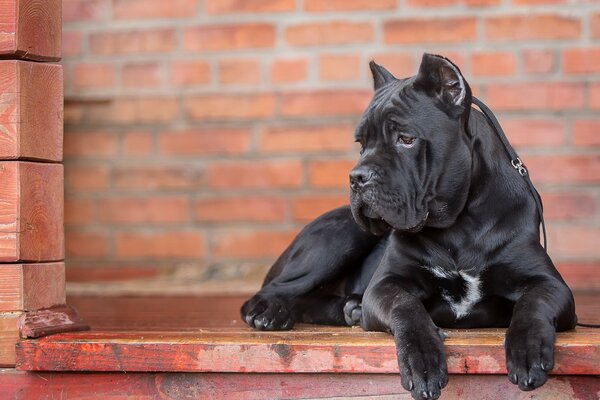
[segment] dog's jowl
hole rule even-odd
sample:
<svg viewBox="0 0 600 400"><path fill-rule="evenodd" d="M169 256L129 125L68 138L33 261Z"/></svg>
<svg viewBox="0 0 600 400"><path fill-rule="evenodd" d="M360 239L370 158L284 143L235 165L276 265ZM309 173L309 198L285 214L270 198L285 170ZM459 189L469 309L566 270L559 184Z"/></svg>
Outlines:
<svg viewBox="0 0 600 400"><path fill-rule="evenodd" d="M402 384L417 399L436 399L448 380L442 328L508 327L505 344L509 380L526 391L543 385L552 367L555 331L572 329L576 322L572 295L539 241L539 215L534 197L525 180L511 164L501 141L484 115L471 107L472 99L470 87L456 65L443 57L425 54L416 76L399 80L381 66L371 63L375 86L374 96L356 129L355 138L361 146L357 164L350 173L350 205L326 213L305 227L271 268L260 291L242 306L242 317L253 328L265 330L291 329L295 322L362 326L365 330L389 331L395 339Z"/></svg>

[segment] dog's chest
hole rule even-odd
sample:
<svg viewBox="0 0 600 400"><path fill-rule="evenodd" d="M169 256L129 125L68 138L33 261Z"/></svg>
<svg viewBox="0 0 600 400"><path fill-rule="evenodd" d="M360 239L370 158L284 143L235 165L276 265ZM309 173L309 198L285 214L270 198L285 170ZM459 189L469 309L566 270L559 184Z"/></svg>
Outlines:
<svg viewBox="0 0 600 400"><path fill-rule="evenodd" d="M467 316L478 302L482 299L481 282L480 277L472 275L462 271L458 271L448 270L438 266L431 267L429 266L424 266L434 277L439 288L442 299L447 302L450 308L457 318L461 318Z"/></svg>

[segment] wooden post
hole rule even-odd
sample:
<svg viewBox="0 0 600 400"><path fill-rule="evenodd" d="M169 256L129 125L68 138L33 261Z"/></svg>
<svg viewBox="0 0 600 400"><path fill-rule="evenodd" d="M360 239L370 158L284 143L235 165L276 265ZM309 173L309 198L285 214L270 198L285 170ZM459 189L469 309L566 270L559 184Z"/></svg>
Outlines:
<svg viewBox="0 0 600 400"><path fill-rule="evenodd" d="M52 332L74 330L86 328L78 320L74 311L65 304L64 227L64 184L62 160L63 112L63 74L61 65L34 61L60 61L61 35L61 0L0 0L0 366L15 366L15 344L23 337L33 337Z"/></svg>

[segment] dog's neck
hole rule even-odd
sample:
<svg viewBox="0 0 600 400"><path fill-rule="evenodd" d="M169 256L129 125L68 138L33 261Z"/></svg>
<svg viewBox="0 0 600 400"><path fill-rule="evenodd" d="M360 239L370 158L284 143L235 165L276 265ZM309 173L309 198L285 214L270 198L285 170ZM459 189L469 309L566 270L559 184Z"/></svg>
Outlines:
<svg viewBox="0 0 600 400"><path fill-rule="evenodd" d="M504 147L498 136L482 113L473 109L470 116L468 126L472 149L472 156L471 183L468 200L464 211L468 213L482 208L486 208L486 213L490 218L500 220L508 214L514 215L519 214L524 220L523 226L529 226L537 232L539 219L535 202L525 180L513 167Z"/></svg>

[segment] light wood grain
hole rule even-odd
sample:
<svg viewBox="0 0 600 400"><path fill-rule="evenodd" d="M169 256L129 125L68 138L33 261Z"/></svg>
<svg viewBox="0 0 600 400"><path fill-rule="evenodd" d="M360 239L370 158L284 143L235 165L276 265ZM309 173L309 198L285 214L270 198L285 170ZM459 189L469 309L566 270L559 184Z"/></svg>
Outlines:
<svg viewBox="0 0 600 400"><path fill-rule="evenodd" d="M62 0L0 0L0 55L5 57L18 58L39 61L58 61L61 57L61 36L62 14Z"/></svg>
<svg viewBox="0 0 600 400"><path fill-rule="evenodd" d="M64 260L64 189L63 166L59 164L49 164L15 161L0 162L0 198L4 201L0 201L0 262L15 262L24 261L28 262L59 261Z"/></svg>
<svg viewBox="0 0 600 400"><path fill-rule="evenodd" d="M62 66L55 64L45 64L23 61L5 60L0 62L0 159L28 159L50 161L61 161L63 156L63 75Z"/></svg>
<svg viewBox="0 0 600 400"><path fill-rule="evenodd" d="M15 264L0 265L0 311L4 312L9 311L27 311L50 307L65 303L65 267L63 262L57 263Z"/></svg>
<svg viewBox="0 0 600 400"><path fill-rule="evenodd" d="M11 367L15 365L15 345L19 340L19 334L17 326L17 321L22 313L20 312L9 312L5 313L0 313L0 367Z"/></svg>

